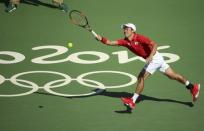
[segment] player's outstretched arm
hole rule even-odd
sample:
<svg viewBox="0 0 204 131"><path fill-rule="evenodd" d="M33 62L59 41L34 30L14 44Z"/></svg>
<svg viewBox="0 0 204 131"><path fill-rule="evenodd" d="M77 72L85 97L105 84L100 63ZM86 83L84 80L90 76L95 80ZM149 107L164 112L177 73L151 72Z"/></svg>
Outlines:
<svg viewBox="0 0 204 131"><path fill-rule="evenodd" d="M99 35L98 34L96 38L99 42L100 41L104 44L113 46L118 45L118 42L116 41L112 41Z"/></svg>

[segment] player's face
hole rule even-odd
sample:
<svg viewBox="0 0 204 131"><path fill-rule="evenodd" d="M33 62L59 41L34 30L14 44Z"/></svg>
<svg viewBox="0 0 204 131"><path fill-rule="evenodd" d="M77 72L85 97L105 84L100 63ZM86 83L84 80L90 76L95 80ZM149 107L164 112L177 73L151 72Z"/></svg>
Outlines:
<svg viewBox="0 0 204 131"><path fill-rule="evenodd" d="M127 38L131 36L134 32L132 29L133 28L128 27L124 27L123 30L125 37L127 37Z"/></svg>

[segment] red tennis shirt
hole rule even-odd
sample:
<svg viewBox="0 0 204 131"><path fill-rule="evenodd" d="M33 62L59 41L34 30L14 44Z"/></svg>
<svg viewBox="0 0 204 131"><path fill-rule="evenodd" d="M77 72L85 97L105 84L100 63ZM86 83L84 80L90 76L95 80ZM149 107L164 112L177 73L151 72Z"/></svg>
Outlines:
<svg viewBox="0 0 204 131"><path fill-rule="evenodd" d="M135 33L132 40L130 42L130 40L126 38L117 40L119 46L122 46L126 47L135 54L146 59L150 54L152 50L153 45L152 44L151 42L153 41L148 38L142 35L138 34Z"/></svg>

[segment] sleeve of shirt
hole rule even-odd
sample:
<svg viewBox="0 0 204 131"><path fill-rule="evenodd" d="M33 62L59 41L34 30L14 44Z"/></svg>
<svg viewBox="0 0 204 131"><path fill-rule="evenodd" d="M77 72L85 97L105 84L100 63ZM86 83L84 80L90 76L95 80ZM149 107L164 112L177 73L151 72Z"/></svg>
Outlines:
<svg viewBox="0 0 204 131"><path fill-rule="evenodd" d="M149 39L149 38L142 35L138 35L139 38L138 39L139 42L143 44L151 45L152 40Z"/></svg>
<svg viewBox="0 0 204 131"><path fill-rule="evenodd" d="M118 44L116 45L121 46L125 46L126 45L126 41L123 39L118 39L117 42Z"/></svg>

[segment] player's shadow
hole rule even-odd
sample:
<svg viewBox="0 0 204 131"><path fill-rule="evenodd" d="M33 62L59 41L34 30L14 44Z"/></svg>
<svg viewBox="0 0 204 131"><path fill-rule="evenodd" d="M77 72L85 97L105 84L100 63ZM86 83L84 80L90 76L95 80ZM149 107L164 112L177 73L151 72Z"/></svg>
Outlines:
<svg viewBox="0 0 204 131"><path fill-rule="evenodd" d="M51 8L58 8L54 5L49 3L47 3L37 0L21 0L20 3L25 4L36 6L40 6L39 5ZM4 3L6 7L7 5L8 7L9 1L10 0L0 0L0 3Z"/></svg>
<svg viewBox="0 0 204 131"><path fill-rule="evenodd" d="M187 102L181 101L170 99L164 98L160 98L149 96L142 94L140 94L140 95L136 102L137 104L144 101L149 100L147 101L162 102L168 102L172 103L181 104L189 107L193 107L195 105L191 102ZM70 98L68 99L77 98L83 98L87 97L100 95L103 96L116 98L127 97L132 97L133 94L132 93L124 92L115 92L104 90L104 91L98 94L99 93L93 94L95 95L83 96L74 96L76 97L72 96L73 97L57 96L59 97ZM132 113L132 111L127 105L125 110L117 110L114 112L118 113L122 113L120 114L127 113ZM58 95L54 95L46 92L41 92L37 91L39 92L35 92L35 94L48 95L52 96L56 96ZM93 91L97 92L97 89L93 90Z"/></svg>
<svg viewBox="0 0 204 131"><path fill-rule="evenodd" d="M187 102L175 100L166 98L160 98L149 96L142 94L141 94L137 100L136 102L137 104L144 101L149 100L147 101L163 102L168 102L172 103L181 104L189 107L193 107L194 106L192 102ZM126 92L117 92L105 91L99 94L100 95L111 97L117 98L126 97L132 97L133 94ZM129 109L128 106L125 110L115 111L117 113L131 113L131 109Z"/></svg>

